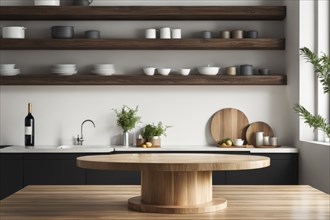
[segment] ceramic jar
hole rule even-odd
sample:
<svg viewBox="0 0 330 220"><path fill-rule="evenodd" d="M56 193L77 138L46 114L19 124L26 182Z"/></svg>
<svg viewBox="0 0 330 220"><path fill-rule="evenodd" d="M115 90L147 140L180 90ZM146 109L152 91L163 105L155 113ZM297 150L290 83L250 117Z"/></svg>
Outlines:
<svg viewBox="0 0 330 220"><path fill-rule="evenodd" d="M160 136L155 136L150 138L149 137L148 141L151 142L153 147L160 147L161 145L161 140Z"/></svg>
<svg viewBox="0 0 330 220"><path fill-rule="evenodd" d="M263 144L263 136L264 132L256 132L255 139L256 137L256 143L255 141L256 145L257 146L262 146Z"/></svg>
<svg viewBox="0 0 330 220"><path fill-rule="evenodd" d="M243 64L245 65L240 65L240 75L244 75L248 76L249 75L253 75L253 66L248 64Z"/></svg>

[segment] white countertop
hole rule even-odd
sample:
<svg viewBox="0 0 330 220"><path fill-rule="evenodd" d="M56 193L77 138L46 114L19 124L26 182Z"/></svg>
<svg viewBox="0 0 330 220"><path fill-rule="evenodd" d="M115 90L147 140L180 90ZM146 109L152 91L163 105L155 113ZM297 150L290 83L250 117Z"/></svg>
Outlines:
<svg viewBox="0 0 330 220"><path fill-rule="evenodd" d="M126 147L120 146L114 147L116 153L117 152L138 152L159 151L178 151L183 152L196 151L215 152L213 151L222 152L228 151L231 152L240 151L240 152L244 151L252 153L298 153L298 149L293 147L286 146L282 146L277 148L239 148L235 147L229 148L223 148L215 146L205 146L198 145L194 146L163 146L160 148L152 148L130 147Z"/></svg>
<svg viewBox="0 0 330 220"><path fill-rule="evenodd" d="M113 146L70 146L70 148L62 149L58 149L58 146L36 146L33 148L26 148L23 146L12 146L0 149L0 153L99 153L122 152L149 152L147 151L160 152L172 151L183 152L223 152L227 151L230 152L234 152L243 151L253 153L298 153L298 149L293 147L284 146L276 148L222 148L214 146L205 146L197 145L195 146L163 146L160 148L145 148L135 147Z"/></svg>
<svg viewBox="0 0 330 220"><path fill-rule="evenodd" d="M98 145L92 146L70 146L70 148L60 148L60 146L49 146L45 145L43 146L37 146L29 148L27 148L24 146L12 146L1 149L0 148L0 153L109 153L114 151L114 148L110 146L102 146Z"/></svg>

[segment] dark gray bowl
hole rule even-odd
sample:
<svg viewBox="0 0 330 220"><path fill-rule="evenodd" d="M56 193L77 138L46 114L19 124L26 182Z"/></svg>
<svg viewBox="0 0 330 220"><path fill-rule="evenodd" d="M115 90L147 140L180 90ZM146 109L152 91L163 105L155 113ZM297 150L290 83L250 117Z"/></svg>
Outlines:
<svg viewBox="0 0 330 220"><path fill-rule="evenodd" d="M100 37L100 31L96 30L87 30L89 31L85 31L85 38L92 39L99 39Z"/></svg>
<svg viewBox="0 0 330 220"><path fill-rule="evenodd" d="M51 28L51 32L52 38L57 39L70 39L74 37L74 27L72 26L52 26Z"/></svg>

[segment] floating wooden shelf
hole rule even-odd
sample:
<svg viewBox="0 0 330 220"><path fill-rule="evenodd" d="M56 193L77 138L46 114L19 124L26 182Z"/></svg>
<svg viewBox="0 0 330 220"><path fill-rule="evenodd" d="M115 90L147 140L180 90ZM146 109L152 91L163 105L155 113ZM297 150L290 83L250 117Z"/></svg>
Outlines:
<svg viewBox="0 0 330 220"><path fill-rule="evenodd" d="M257 39L0 39L0 48L3 50L28 50L32 49L41 50L95 50L93 49L102 50L177 50L285 50L285 39L259 38Z"/></svg>
<svg viewBox="0 0 330 220"><path fill-rule="evenodd" d="M0 9L0 19L3 20L283 20L286 16L286 6L117 6L92 6L88 7L72 6L61 6L57 7L51 6L2 6Z"/></svg>
<svg viewBox="0 0 330 220"><path fill-rule="evenodd" d="M6 76L0 76L0 84L3 85L287 85L287 79L286 75L272 75L260 76L256 75L250 76L231 76L219 75L215 76L193 75L185 76L173 75L165 76L157 75L153 76L139 75L117 75L109 76L87 75L82 75L62 76L47 74L42 74L38 75L28 75Z"/></svg>

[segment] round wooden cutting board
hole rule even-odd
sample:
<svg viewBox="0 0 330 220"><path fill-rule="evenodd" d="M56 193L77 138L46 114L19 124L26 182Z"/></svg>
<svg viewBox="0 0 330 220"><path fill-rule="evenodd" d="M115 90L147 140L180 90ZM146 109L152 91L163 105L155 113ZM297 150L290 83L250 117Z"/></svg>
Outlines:
<svg viewBox="0 0 330 220"><path fill-rule="evenodd" d="M264 136L268 136L272 137L274 136L272 128L266 123L264 122L258 121L260 122L255 122L250 124L247 129L246 132L246 139L248 143L254 146L256 146L256 137L255 139L256 132L264 132Z"/></svg>
<svg viewBox="0 0 330 220"><path fill-rule="evenodd" d="M238 138L245 139L245 137L246 129L249 124L249 123L248 119L244 113L237 109L233 108L226 108L221 110L220 110L213 115L211 120L211 124L210 128L212 137L217 143L223 139L226 138L234 139Z"/></svg>

